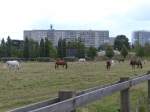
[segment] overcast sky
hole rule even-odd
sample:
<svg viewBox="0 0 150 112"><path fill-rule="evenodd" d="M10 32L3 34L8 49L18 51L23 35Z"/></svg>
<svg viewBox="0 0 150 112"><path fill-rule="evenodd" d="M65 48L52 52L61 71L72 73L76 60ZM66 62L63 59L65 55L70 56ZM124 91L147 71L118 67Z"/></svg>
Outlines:
<svg viewBox="0 0 150 112"><path fill-rule="evenodd" d="M150 0L0 0L0 38L7 38L8 34L12 39L23 39L23 30L42 29L49 29L51 23L55 29L59 30L63 29L84 30L82 29L89 30L110 30L110 36L114 37L120 34L125 34L131 40L131 35L133 31L138 30L150 30Z"/></svg>

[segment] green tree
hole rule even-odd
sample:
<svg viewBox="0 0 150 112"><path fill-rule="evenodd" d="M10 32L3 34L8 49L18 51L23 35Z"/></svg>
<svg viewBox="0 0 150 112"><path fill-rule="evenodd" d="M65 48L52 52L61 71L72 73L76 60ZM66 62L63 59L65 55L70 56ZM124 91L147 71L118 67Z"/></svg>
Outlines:
<svg viewBox="0 0 150 112"><path fill-rule="evenodd" d="M65 57L66 55L66 41L67 40L63 39L60 38L58 42L57 51L58 57L61 58Z"/></svg>
<svg viewBox="0 0 150 112"><path fill-rule="evenodd" d="M77 57L80 58L84 58L85 56L85 47L83 43L79 41L77 43Z"/></svg>
<svg viewBox="0 0 150 112"><path fill-rule="evenodd" d="M29 56L30 58L34 58L39 57L39 47L38 42L33 41L35 40L30 39L29 42Z"/></svg>
<svg viewBox="0 0 150 112"><path fill-rule="evenodd" d="M112 46L107 46L105 52L106 57L111 58L114 56L114 52Z"/></svg>
<svg viewBox="0 0 150 112"><path fill-rule="evenodd" d="M25 58L29 58L29 41L27 37L26 36L24 44L23 57Z"/></svg>
<svg viewBox="0 0 150 112"><path fill-rule="evenodd" d="M2 57L6 57L6 44L4 38L1 40L0 53L1 58Z"/></svg>
<svg viewBox="0 0 150 112"><path fill-rule="evenodd" d="M130 49L129 41L127 37L124 35L119 35L115 38L114 45L114 49L116 49L120 51L121 51L121 50L124 44L128 50L129 49Z"/></svg>
<svg viewBox="0 0 150 112"><path fill-rule="evenodd" d="M45 57L49 57L50 55L51 42L47 39L49 38L45 38Z"/></svg>
<svg viewBox="0 0 150 112"><path fill-rule="evenodd" d="M128 50L124 44L121 50L121 54L125 59L128 54Z"/></svg>
<svg viewBox="0 0 150 112"><path fill-rule="evenodd" d="M40 42L40 54L39 52L40 56L40 57L44 57L45 55L45 48L44 39L42 38Z"/></svg>
<svg viewBox="0 0 150 112"><path fill-rule="evenodd" d="M6 44L6 53L7 57L11 57L12 48L12 44L11 41L10 36L8 36Z"/></svg>
<svg viewBox="0 0 150 112"><path fill-rule="evenodd" d="M140 45L139 44L136 48L136 56L143 57L144 55L144 48Z"/></svg>
<svg viewBox="0 0 150 112"><path fill-rule="evenodd" d="M146 43L144 47L144 54L147 58L148 57L150 56L150 44L148 43Z"/></svg>
<svg viewBox="0 0 150 112"><path fill-rule="evenodd" d="M66 57L66 39L63 39L62 42L62 56L65 57Z"/></svg>
<svg viewBox="0 0 150 112"><path fill-rule="evenodd" d="M97 49L94 47L89 47L88 51L87 52L87 56L93 59L94 59L95 55L96 57Z"/></svg>

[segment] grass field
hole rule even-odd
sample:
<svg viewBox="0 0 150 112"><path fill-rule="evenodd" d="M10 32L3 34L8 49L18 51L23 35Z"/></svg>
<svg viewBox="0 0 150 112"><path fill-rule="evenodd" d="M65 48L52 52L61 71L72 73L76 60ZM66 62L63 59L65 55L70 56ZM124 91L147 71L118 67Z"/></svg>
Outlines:
<svg viewBox="0 0 150 112"><path fill-rule="evenodd" d="M76 62L72 63L69 63L69 69L65 69L61 68L61 67L57 70L54 69L54 63L47 63L31 62L21 63L22 68L17 72L13 71L9 71L5 68L3 63L0 64L0 112L2 112L18 107L32 103L56 97L59 90L71 90L78 91L95 86L107 84L119 80L120 77L127 76L132 77L137 75L138 74L146 73L150 68L150 62L146 62L143 69L138 69L132 70L130 66L128 61L124 62L126 63L117 63L112 67L110 71L105 70L105 63L103 62L92 62L80 63ZM77 111L84 112L116 112L119 107L119 93L114 94L114 95L107 97L100 101L96 102L95 102L80 109ZM146 83L144 83L132 88L131 98L132 100L132 105L133 111L136 104L136 102L139 97L144 97L142 96L146 94L146 87L147 87Z"/></svg>

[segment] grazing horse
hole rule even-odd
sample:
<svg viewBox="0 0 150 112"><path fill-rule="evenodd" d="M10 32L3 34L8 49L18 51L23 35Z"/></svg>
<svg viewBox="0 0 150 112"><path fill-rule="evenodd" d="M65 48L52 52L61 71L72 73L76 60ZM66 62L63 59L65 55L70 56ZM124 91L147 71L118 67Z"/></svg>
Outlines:
<svg viewBox="0 0 150 112"><path fill-rule="evenodd" d="M16 60L12 60L14 61L6 61L6 64L10 71L10 69L15 69L19 70L20 66L19 62Z"/></svg>
<svg viewBox="0 0 150 112"><path fill-rule="evenodd" d="M136 65L138 67L136 68L141 68L142 69L143 68L142 63L140 59L132 59L130 60L130 64L134 70Z"/></svg>
<svg viewBox="0 0 150 112"><path fill-rule="evenodd" d="M110 69L112 62L111 60L107 60L106 62L106 66L107 70L111 70Z"/></svg>
<svg viewBox="0 0 150 112"><path fill-rule="evenodd" d="M86 62L86 59L85 58L81 58L77 61L82 62Z"/></svg>
<svg viewBox="0 0 150 112"><path fill-rule="evenodd" d="M63 60L57 60L55 63L55 69L59 67L59 65L63 66L64 68L64 65L67 70L68 67L67 62Z"/></svg>

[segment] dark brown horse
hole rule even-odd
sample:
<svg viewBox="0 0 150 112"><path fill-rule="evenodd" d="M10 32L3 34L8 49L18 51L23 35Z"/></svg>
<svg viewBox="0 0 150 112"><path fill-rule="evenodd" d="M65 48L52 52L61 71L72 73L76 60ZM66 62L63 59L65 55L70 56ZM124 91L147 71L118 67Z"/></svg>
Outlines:
<svg viewBox="0 0 150 112"><path fill-rule="evenodd" d="M55 69L59 67L59 65L60 65L66 68L67 70L68 67L67 62L63 60L57 60L55 63Z"/></svg>
<svg viewBox="0 0 150 112"><path fill-rule="evenodd" d="M134 70L137 65L137 68L141 68L142 69L143 67L142 63L140 59L132 59L130 60L130 64Z"/></svg>
<svg viewBox="0 0 150 112"><path fill-rule="evenodd" d="M106 62L106 66L107 70L110 70L111 64L111 60L107 60Z"/></svg>

